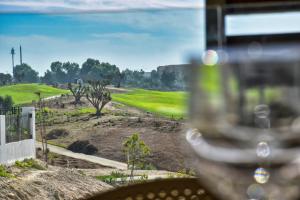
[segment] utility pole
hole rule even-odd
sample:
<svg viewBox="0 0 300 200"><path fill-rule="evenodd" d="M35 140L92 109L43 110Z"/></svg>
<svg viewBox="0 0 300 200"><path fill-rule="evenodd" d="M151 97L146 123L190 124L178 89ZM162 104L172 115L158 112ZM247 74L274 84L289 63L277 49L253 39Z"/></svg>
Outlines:
<svg viewBox="0 0 300 200"><path fill-rule="evenodd" d="M20 44L20 65L22 65L22 48Z"/></svg>
<svg viewBox="0 0 300 200"><path fill-rule="evenodd" d="M15 75L15 71L14 60L15 51L14 48L11 49L12 61L12 65L13 69L12 67L13 75L13 79Z"/></svg>

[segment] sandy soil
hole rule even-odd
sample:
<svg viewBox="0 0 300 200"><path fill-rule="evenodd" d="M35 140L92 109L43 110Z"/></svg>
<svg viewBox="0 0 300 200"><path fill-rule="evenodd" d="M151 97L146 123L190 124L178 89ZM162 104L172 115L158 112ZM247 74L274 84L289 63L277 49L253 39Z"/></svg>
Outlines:
<svg viewBox="0 0 300 200"><path fill-rule="evenodd" d="M47 170L32 170L28 171L23 175L17 177L9 179L0 177L0 186L1 190L0 195L0 199L7 200L39 200L43 199L68 200L72 200L85 198L89 196L95 195L97 193L102 192L111 188L112 187L94 178L90 177L80 174L77 170L73 170L60 168L51 167Z"/></svg>

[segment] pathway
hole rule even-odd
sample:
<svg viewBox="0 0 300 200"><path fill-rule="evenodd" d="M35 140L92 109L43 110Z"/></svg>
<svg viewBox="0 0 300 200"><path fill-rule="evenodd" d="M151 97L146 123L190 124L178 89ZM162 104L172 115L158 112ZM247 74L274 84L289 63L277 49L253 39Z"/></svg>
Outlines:
<svg viewBox="0 0 300 200"><path fill-rule="evenodd" d="M73 158L95 163L106 167L109 167L122 170L126 170L127 168L127 164L125 163L120 162L107 159L96 156L88 155L80 153L76 153L61 147L56 146L48 144L48 148L50 151L51 152L59 154ZM36 141L36 147L42 148L42 143Z"/></svg>

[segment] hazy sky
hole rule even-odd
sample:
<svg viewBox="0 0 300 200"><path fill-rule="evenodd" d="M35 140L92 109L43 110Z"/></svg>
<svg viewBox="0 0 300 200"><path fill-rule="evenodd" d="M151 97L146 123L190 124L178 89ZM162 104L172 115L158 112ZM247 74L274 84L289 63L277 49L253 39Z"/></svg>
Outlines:
<svg viewBox="0 0 300 200"><path fill-rule="evenodd" d="M81 64L89 57L97 59L103 62L109 62L116 65L122 69L128 68L149 71L160 65L187 63L191 55L201 55L204 48L204 15L202 2L197 0L79 0L0 0L0 23L0 72L11 72L11 61L10 50L13 46L17 51L20 44L23 48L23 61L29 64L42 75L52 61L69 61ZM288 13L283 15L265 15L227 17L227 34L252 34L274 32L295 32L300 31L300 13ZM67 12L80 11L92 11L99 13L71 14ZM28 12L36 14L24 14L18 13L10 14L6 12ZM16 51L16 63L19 64L19 52ZM143 10L127 11L125 9L142 9ZM37 14L38 12L46 12L49 14ZM65 12L68 14L57 14L57 12Z"/></svg>

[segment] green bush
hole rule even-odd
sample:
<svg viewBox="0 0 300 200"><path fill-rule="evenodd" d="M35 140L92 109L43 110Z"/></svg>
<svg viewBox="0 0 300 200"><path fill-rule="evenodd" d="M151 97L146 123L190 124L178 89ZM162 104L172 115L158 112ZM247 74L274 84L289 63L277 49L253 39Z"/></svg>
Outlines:
<svg viewBox="0 0 300 200"><path fill-rule="evenodd" d="M120 172L114 171L109 175L100 176L96 176L97 179L109 184L113 184L117 182L117 179L121 178L121 182L125 182L127 178L128 177L124 174Z"/></svg>
<svg viewBox="0 0 300 200"><path fill-rule="evenodd" d="M17 167L25 169L30 168L41 170L45 170L45 168L39 164L36 160L32 159L26 159L23 161L17 161L15 162L15 166L17 166Z"/></svg>
<svg viewBox="0 0 300 200"><path fill-rule="evenodd" d="M15 177L10 173L8 172L5 166L1 165L0 166L0 177L4 177L9 178Z"/></svg>
<svg viewBox="0 0 300 200"><path fill-rule="evenodd" d="M129 176L133 179L134 170L137 169L146 168L147 164L145 158L151 154L151 150L150 147L147 146L144 141L140 139L140 135L137 133L136 133L132 135L123 142L123 149L127 158L127 161L128 169L132 170L131 171L131 175Z"/></svg>
<svg viewBox="0 0 300 200"><path fill-rule="evenodd" d="M10 96L6 96L4 97L0 96L0 107L5 111L6 111L10 110L13 106L14 103L12 97Z"/></svg>

